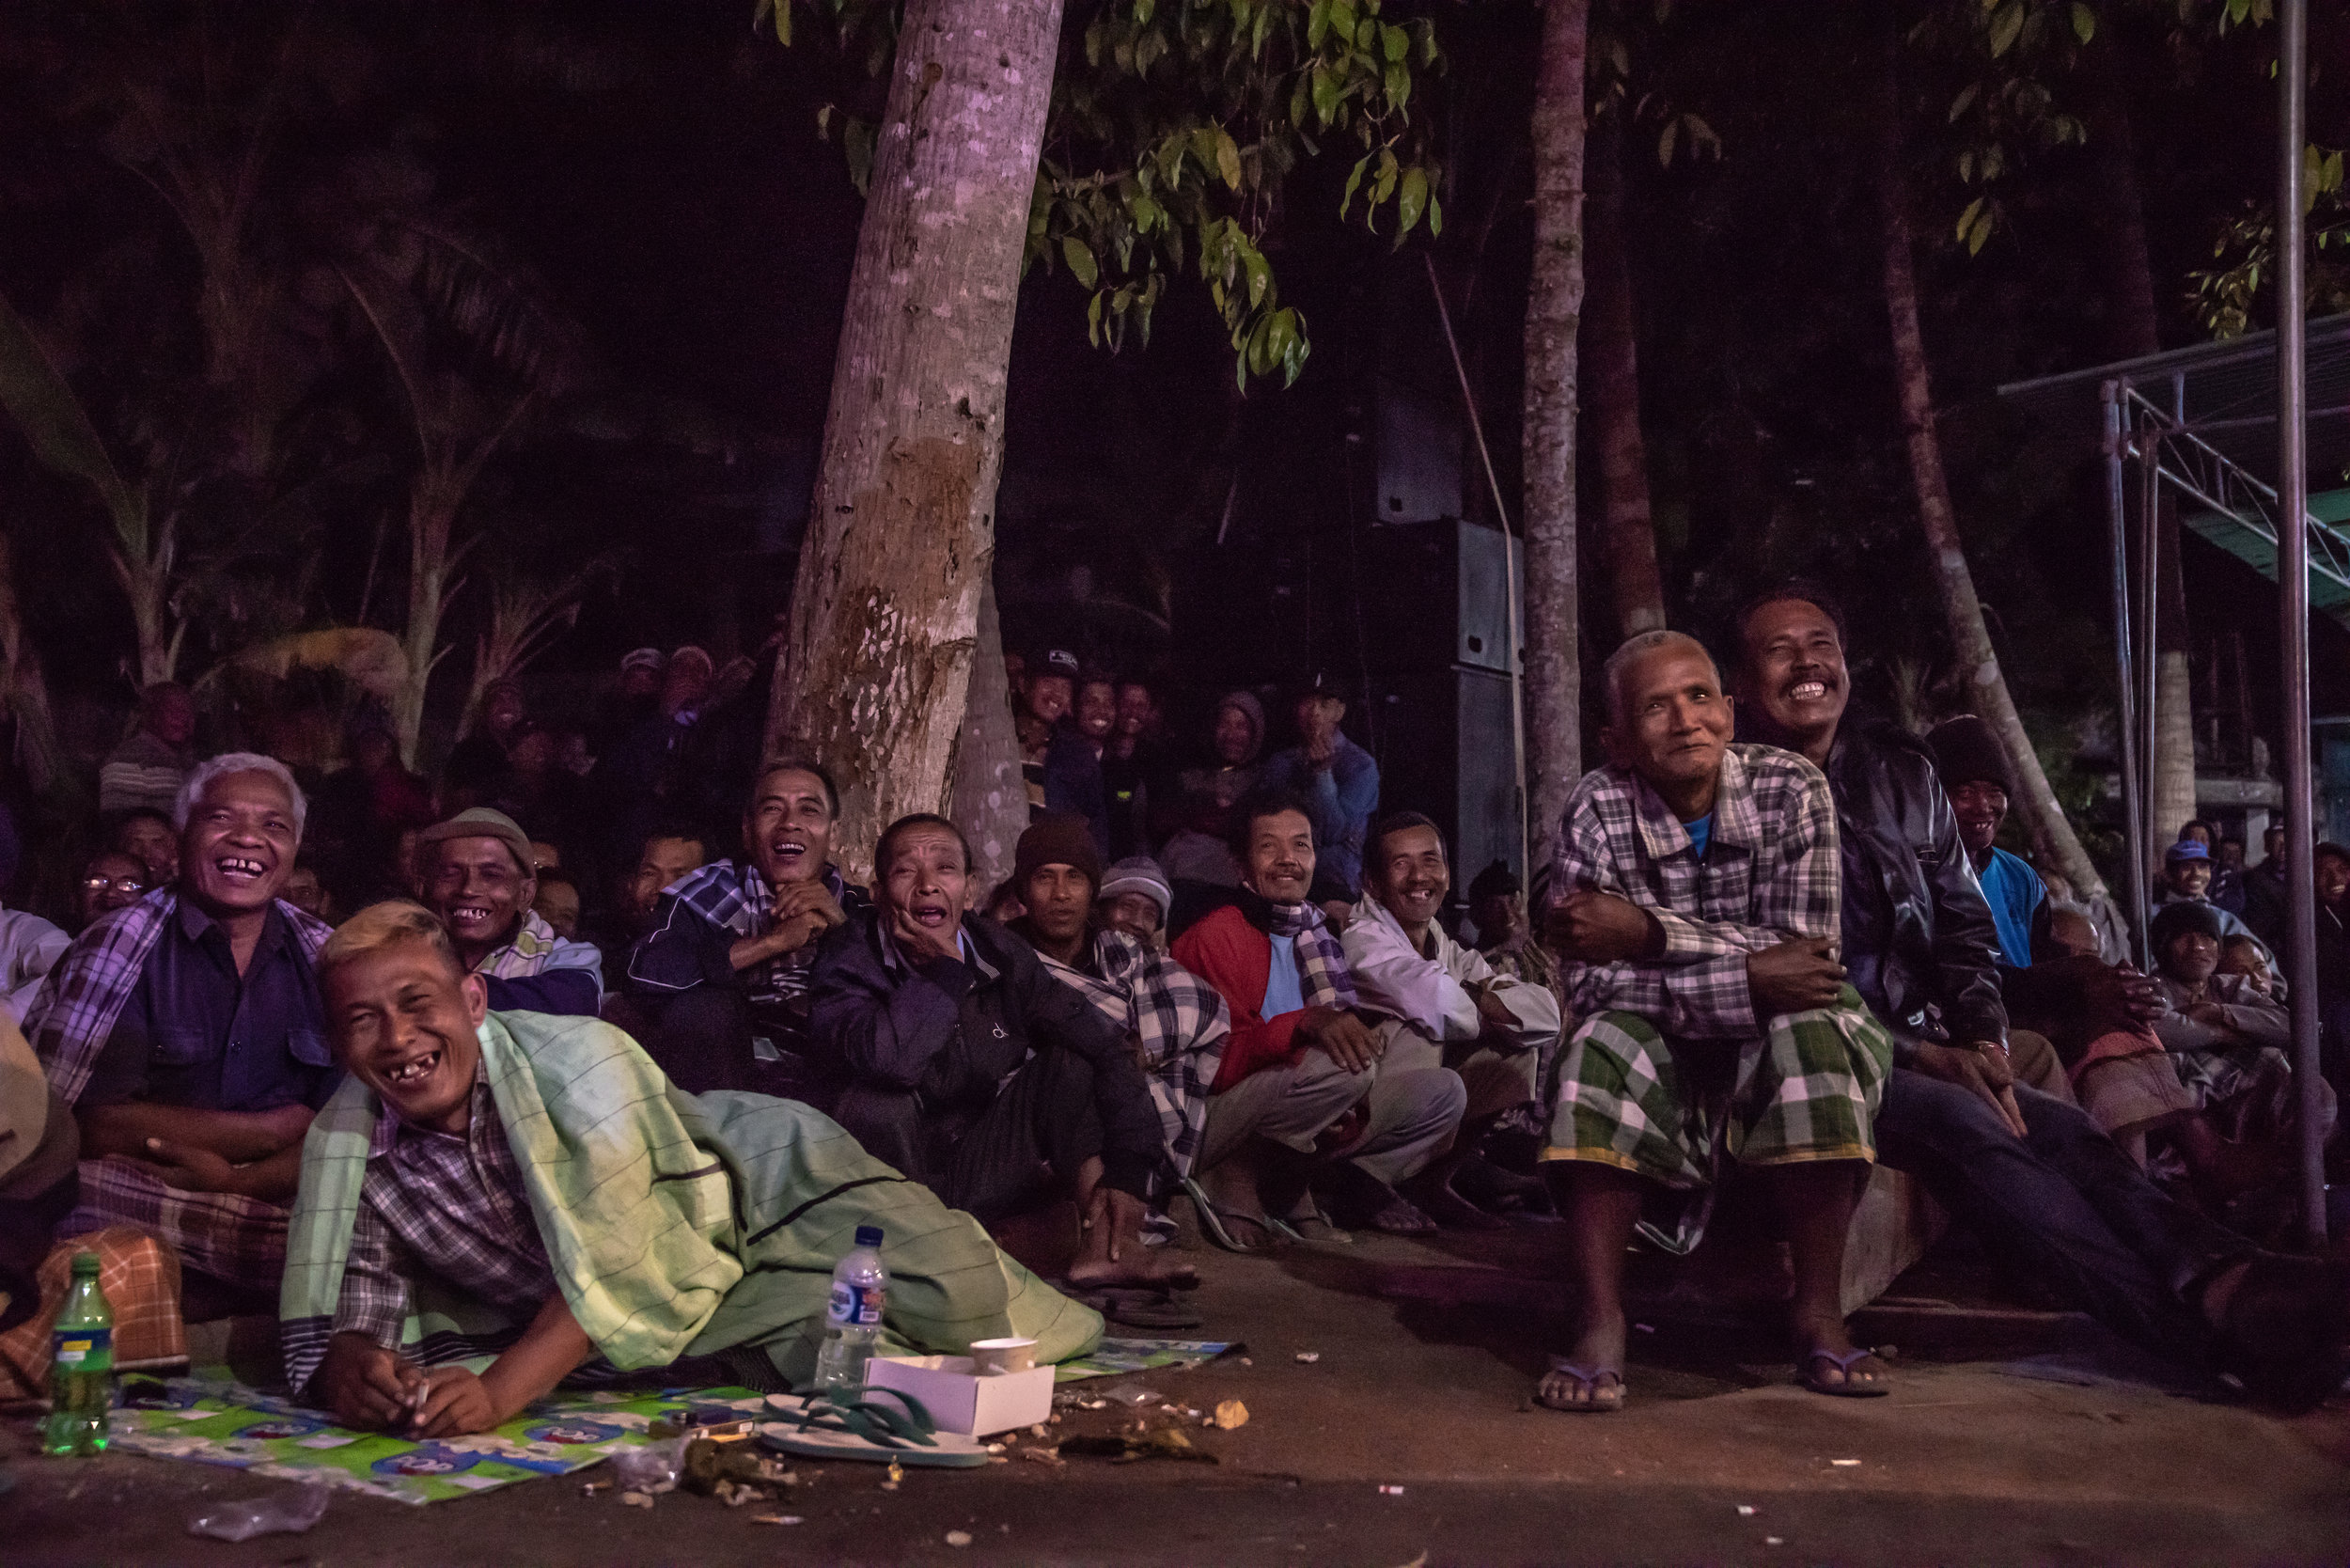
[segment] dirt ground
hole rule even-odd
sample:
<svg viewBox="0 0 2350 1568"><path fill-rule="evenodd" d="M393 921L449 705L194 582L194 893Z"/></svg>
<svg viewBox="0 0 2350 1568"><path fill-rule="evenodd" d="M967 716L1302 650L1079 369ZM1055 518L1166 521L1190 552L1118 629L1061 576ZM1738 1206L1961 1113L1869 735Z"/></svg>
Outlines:
<svg viewBox="0 0 2350 1568"><path fill-rule="evenodd" d="M1242 1400L1251 1419L1237 1430L1186 1429L1217 1464L1026 1459L966 1472L909 1472L893 1491L877 1466L807 1464L776 1511L670 1494L644 1512L582 1490L596 1471L419 1508L340 1495L315 1530L233 1545L185 1536L183 1519L201 1501L257 1495L277 1484L225 1470L123 1456L75 1462L31 1459L24 1422L5 1431L14 1488L0 1499L0 1560L11 1564L322 1564L1143 1563L1426 1565L1544 1563L2342 1563L2350 1558L2350 1407L2280 1420L2166 1378L2078 1318L1991 1306L1966 1260L1937 1254L1860 1320L1867 1341L1894 1345L1899 1388L1882 1401L1829 1400L1794 1388L1781 1341L1766 1321L1666 1299L1643 1305L1624 1414L1571 1418L1528 1407L1544 1320L1560 1304L1550 1234L1531 1229L1429 1247L1380 1239L1246 1259L1201 1253L1204 1337L1246 1341L1246 1356L1136 1379L1183 1409ZM1050 1438L1131 1427L1135 1415L1115 1404L1065 1413ZM803 1522L754 1524L767 1511ZM1019 1435L1013 1452L1051 1446Z"/></svg>

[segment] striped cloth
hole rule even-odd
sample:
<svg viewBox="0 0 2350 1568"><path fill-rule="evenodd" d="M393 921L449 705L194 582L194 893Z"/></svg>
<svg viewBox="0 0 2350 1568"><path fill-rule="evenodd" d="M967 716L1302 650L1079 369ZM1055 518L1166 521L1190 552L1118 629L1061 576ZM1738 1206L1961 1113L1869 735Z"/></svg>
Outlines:
<svg viewBox="0 0 2350 1568"><path fill-rule="evenodd" d="M259 1285L276 1278L284 1259L288 1211L277 1205L234 1194L191 1192L167 1185L142 1162L115 1156L81 1162L81 1200L66 1225L94 1230L120 1222L153 1231L177 1250L184 1265L226 1281ZM102 918L80 935L55 969L26 1020L25 1030L55 1090L70 1105L81 1096L153 949L178 910L179 893L167 886ZM293 932L305 957L314 961L332 929L280 900L276 909Z"/></svg>
<svg viewBox="0 0 2350 1568"><path fill-rule="evenodd" d="M1677 1194L1640 1223L1643 1235L1668 1251L1686 1254L1701 1239L1716 1175L1725 1159L1754 1166L1874 1158L1873 1120L1892 1060L1892 1040L1848 985L1834 1007L1772 1017L1762 1036L1746 1042L1668 1042L1645 1017L1626 1011L1606 1011L1587 1019L1569 1041L1545 1160L1582 1160L1605 1164L1646 1177Z"/></svg>
<svg viewBox="0 0 2350 1568"><path fill-rule="evenodd" d="M755 864L747 860L726 859L704 865L665 891L705 920L743 940L765 934L776 892ZM818 943L810 941L795 951L764 961L741 974L744 995L756 1006L804 1007ZM822 882L843 912L852 915L870 904L863 888L847 884L835 866L826 863L820 874Z"/></svg>
<svg viewBox="0 0 2350 1568"><path fill-rule="evenodd" d="M68 1231L39 1266L40 1307L34 1316L0 1336L0 1400L46 1398L53 1353L52 1329L71 1286L71 1258L80 1251L94 1251L101 1259L99 1283L114 1320L113 1365L120 1372L178 1364L187 1358L186 1333L180 1311L180 1264L170 1249L153 1237L128 1227L111 1227L85 1235Z"/></svg>
<svg viewBox="0 0 2350 1568"><path fill-rule="evenodd" d="M762 1351L781 1377L801 1386L812 1375L833 1267L861 1224L882 1226L891 1283L884 1341L892 1347L961 1352L974 1340L1016 1335L1038 1340L1037 1358L1056 1361L1089 1351L1101 1338L1101 1317L1055 1293L997 1249L976 1222L868 1154L833 1121L798 1104L748 1093L683 1094L625 1033L595 1020L508 1012L489 1016L479 1031L482 1066L562 1294L573 1316L610 1365L628 1372L748 1345ZM382 1106L363 1082L352 1077L317 1115L306 1142L279 1306L289 1385L304 1388L324 1359ZM515 1337L512 1318L419 1277L400 1341L424 1362L478 1361Z"/></svg>
<svg viewBox="0 0 2350 1568"><path fill-rule="evenodd" d="M1305 1006L1351 1009L1359 1004L1340 936L1331 929L1321 906L1309 902L1292 904L1266 902L1264 926L1272 935L1292 938Z"/></svg>
<svg viewBox="0 0 2350 1568"><path fill-rule="evenodd" d="M1123 933L1101 929L1094 933L1094 974L1065 964L1039 949L1045 970L1081 994L1137 1047L1176 1179L1187 1177L1200 1147L1209 1096L1230 1029L1230 1015L1219 993L1171 959L1151 949Z"/></svg>

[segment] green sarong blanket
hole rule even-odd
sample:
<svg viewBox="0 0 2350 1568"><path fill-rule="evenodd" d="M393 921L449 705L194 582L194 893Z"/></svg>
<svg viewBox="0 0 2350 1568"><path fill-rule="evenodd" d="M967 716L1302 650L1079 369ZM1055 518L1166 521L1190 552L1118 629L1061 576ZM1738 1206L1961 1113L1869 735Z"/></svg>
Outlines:
<svg viewBox="0 0 2350 1568"><path fill-rule="evenodd" d="M1039 1361L1059 1361L1092 1350L1104 1332L1101 1316L1061 1295L1000 1251L975 1219L871 1156L834 1121L800 1104L743 1092L683 1093L626 1033L594 1019L494 1013L479 1029L482 1072L521 1168L530 1206L569 1309L612 1367L626 1372L754 1346L792 1387L808 1383L823 1331L832 1270L862 1224L882 1226L890 1281L883 1343L901 1352L963 1353L975 1339L1033 1337ZM290 1388L304 1389L327 1351L380 1101L354 1076L318 1112L306 1137L281 1292L281 1325ZM484 1360L527 1326L425 1278L413 1281L402 1352L427 1363Z"/></svg>

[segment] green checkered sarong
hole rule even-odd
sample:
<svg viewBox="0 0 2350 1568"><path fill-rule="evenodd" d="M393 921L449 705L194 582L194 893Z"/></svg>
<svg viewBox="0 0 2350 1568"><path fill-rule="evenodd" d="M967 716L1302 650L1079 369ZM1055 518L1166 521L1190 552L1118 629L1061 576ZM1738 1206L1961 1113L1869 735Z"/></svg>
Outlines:
<svg viewBox="0 0 2350 1568"><path fill-rule="evenodd" d="M1849 986L1835 1006L1771 1018L1765 1036L1752 1041L1668 1042L1641 1015L1610 1011L1588 1017L1568 1042L1544 1160L1589 1160L1631 1171L1683 1196L1668 1213L1643 1219L1642 1233L1669 1251L1687 1252L1701 1239L1716 1174L1723 1159L1758 1166L1875 1157L1872 1121L1892 1060L1891 1038Z"/></svg>

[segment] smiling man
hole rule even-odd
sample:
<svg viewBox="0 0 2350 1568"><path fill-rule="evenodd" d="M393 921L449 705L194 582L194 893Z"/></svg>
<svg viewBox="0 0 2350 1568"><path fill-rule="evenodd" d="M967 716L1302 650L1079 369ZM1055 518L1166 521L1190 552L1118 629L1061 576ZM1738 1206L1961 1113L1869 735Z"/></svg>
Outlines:
<svg viewBox="0 0 2350 1568"><path fill-rule="evenodd" d="M495 1428L563 1381L605 1382L641 1371L664 1385L738 1383L771 1390L808 1382L823 1328L831 1263L859 1226L879 1225L892 1281L885 1319L888 1344L959 1353L975 1338L1034 1337L1039 1360L1060 1360L1098 1342L1101 1319L1036 1281L995 1249L977 1225L867 1154L838 1126L807 1107L758 1094L682 1094L624 1033L594 1020L490 1012L482 977L467 971L429 910L396 901L370 907L337 931L317 961L337 1056L351 1070L304 1149L280 1311L289 1386L350 1427L439 1438Z"/></svg>
<svg viewBox="0 0 2350 1568"><path fill-rule="evenodd" d="M819 1066L839 1086L831 1111L868 1150L990 1226L1034 1210L1060 1192L1074 1196L1088 1223L1088 1239L1070 1278L1089 1287L1125 1281L1158 1285L1183 1272L1141 1247L1138 1226L1164 1152L1159 1116L1128 1040L1087 999L1051 977L1026 943L972 908L971 853L958 827L940 816L912 815L890 824L876 846L876 901L821 951L810 985L812 1035Z"/></svg>
<svg viewBox="0 0 2350 1568"><path fill-rule="evenodd" d="M419 856L424 874L425 902L445 924L459 959L484 978L494 1011L594 1016L603 994L600 951L590 944L564 939L532 908L540 889L530 839L518 824L498 810L475 807L419 834Z"/></svg>
<svg viewBox="0 0 2350 1568"><path fill-rule="evenodd" d="M799 1099L822 1099L808 1064L809 981L821 939L867 904L865 891L846 884L829 858L839 800L829 772L807 758L772 760L755 780L742 818L744 855L700 866L658 894L650 927L629 955L628 996L653 1019L652 1049L674 1081L686 1090L754 1089ZM647 844L648 864L656 867L657 844Z"/></svg>
<svg viewBox="0 0 2350 1568"><path fill-rule="evenodd" d="M1502 1223L1478 1207L1467 1192L1496 1196L1529 1182L1506 1176L1478 1154L1478 1142L1503 1115L1532 1101L1542 1053L1559 1040L1561 1017L1556 997L1545 988L1500 975L1478 953L1455 941L1437 920L1452 888L1444 840L1434 823L1419 813L1399 811L1375 823L1366 843L1363 896L1353 911L1341 937L1362 1007L1381 1042L1381 1074L1443 1068L1462 1078L1466 1103L1456 1144L1418 1178L1412 1196L1440 1225L1488 1230Z"/></svg>
<svg viewBox="0 0 2350 1568"><path fill-rule="evenodd" d="M309 1120L337 1083L310 964L327 929L276 897L294 864L306 806L289 770L271 758L237 752L198 765L179 797L180 881L102 917L75 939L27 1019L27 1031L58 1094L75 1108L82 1130L82 1207L67 1223L93 1230L110 1222L142 1225L170 1241L187 1266L244 1290L274 1291L284 1255L286 1215Z"/></svg>
<svg viewBox="0 0 2350 1568"><path fill-rule="evenodd" d="M1543 1155L1559 1181L1582 1305L1581 1331L1536 1390L1546 1407L1579 1413L1614 1411L1624 1403L1623 1257L1637 1229L1670 1250L1687 1252L1700 1237L1719 1161L1762 1170L1793 1251L1794 1285L1789 1318L1799 1381L1816 1392L1848 1397L1886 1392L1885 1368L1848 1339L1840 1304L1845 1234L1875 1149L1873 1124L1892 1046L1852 990L1839 963L1838 827L1825 779L1809 760L1770 747L1731 744L1732 715L1711 656L1686 635L1652 631L1626 641L1606 666L1610 721L1603 735L1609 764L1586 776L1570 798L1558 839L1545 933L1563 959L1569 1007L1584 1019L1567 1043L1550 1146ZM1651 1195L1679 1200L1643 1224Z"/></svg>

